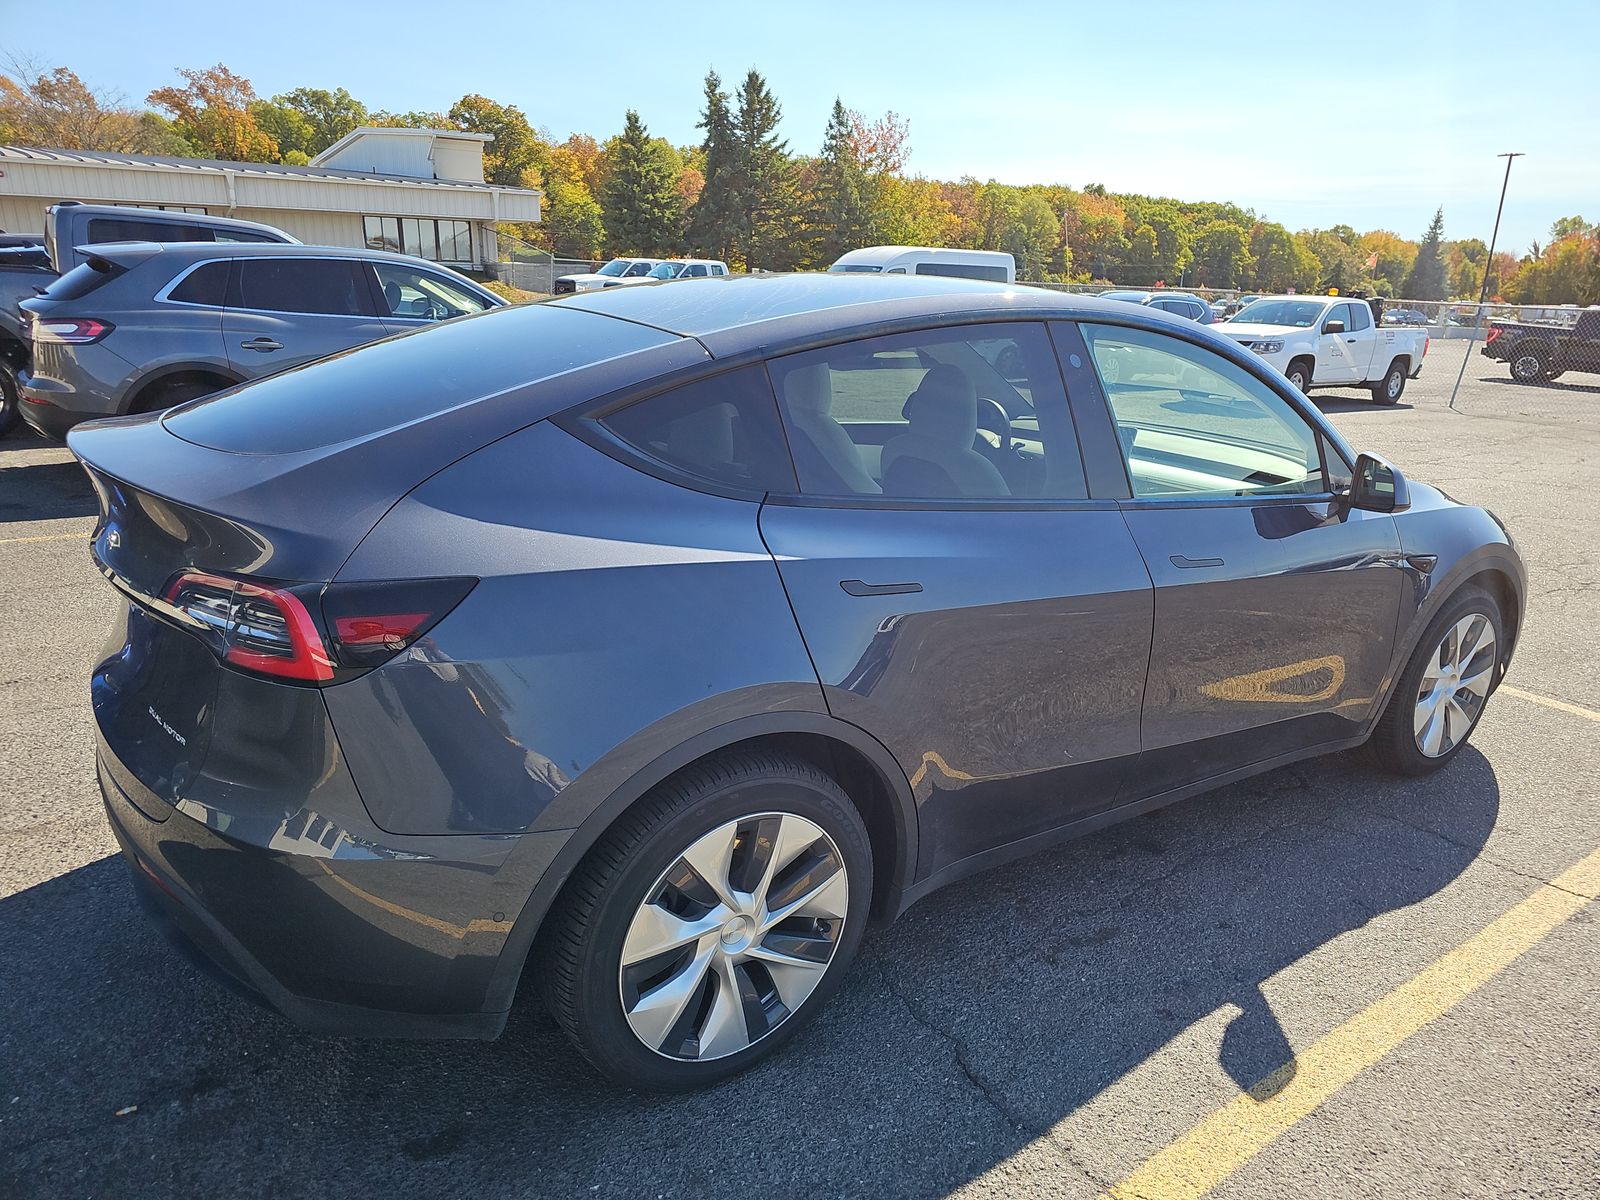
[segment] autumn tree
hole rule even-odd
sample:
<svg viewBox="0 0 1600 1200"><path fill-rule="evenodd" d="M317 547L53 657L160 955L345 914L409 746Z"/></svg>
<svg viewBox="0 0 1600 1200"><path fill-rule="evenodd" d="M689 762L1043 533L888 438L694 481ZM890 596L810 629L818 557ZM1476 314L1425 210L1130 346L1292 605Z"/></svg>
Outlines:
<svg viewBox="0 0 1600 1200"><path fill-rule="evenodd" d="M494 139L484 145L484 169L486 182L509 187L537 187L550 160L550 149L546 139L533 129L525 114L515 106L501 104L479 94L468 94L457 101L446 115L450 126L465 132L489 134Z"/></svg>
<svg viewBox="0 0 1600 1200"><path fill-rule="evenodd" d="M0 143L74 150L91 150L179 157L194 153L167 118L151 111L141 112L127 105L118 94L91 89L74 72L62 67L45 70L26 60L13 60L0 77Z"/></svg>
<svg viewBox="0 0 1600 1200"><path fill-rule="evenodd" d="M600 256L607 239L602 208L584 184L582 171L577 158L560 147L548 155L543 182L544 198L544 217L540 230L550 249L558 256L591 260Z"/></svg>
<svg viewBox="0 0 1600 1200"><path fill-rule="evenodd" d="M219 64L207 69L178 69L178 73L185 81L186 87L169 86L151 91L146 102L171 114L177 131L198 154L215 159L252 162L274 162L280 155L275 139L258 125L252 110L258 100L249 81Z"/></svg>
<svg viewBox="0 0 1600 1200"><path fill-rule="evenodd" d="M607 146L608 175L600 197L608 242L614 252L665 256L675 253L682 239L684 216L678 185L680 163L671 145L660 139L651 138L635 110L626 112L624 131Z"/></svg>
<svg viewBox="0 0 1600 1200"><path fill-rule="evenodd" d="M1443 236L1442 206L1436 212L1419 246L1414 263L1404 282L1402 289L1404 298L1418 300L1441 300L1446 298L1447 292L1446 270L1441 251Z"/></svg>

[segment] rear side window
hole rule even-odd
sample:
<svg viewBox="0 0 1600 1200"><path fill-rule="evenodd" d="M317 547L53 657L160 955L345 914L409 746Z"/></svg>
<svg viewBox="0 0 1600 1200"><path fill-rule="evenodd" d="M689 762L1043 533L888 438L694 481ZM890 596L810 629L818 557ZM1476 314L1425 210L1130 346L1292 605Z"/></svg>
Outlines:
<svg viewBox="0 0 1600 1200"><path fill-rule="evenodd" d="M180 223L137 219L96 217L89 220L89 243L100 243L134 241L146 241L162 243L189 242L209 242L214 240L214 231L210 228Z"/></svg>
<svg viewBox="0 0 1600 1200"><path fill-rule="evenodd" d="M56 301L70 301L86 296L124 272L126 268L102 258L92 257L86 262L72 269L48 286L42 295L45 299Z"/></svg>
<svg viewBox="0 0 1600 1200"><path fill-rule="evenodd" d="M345 259L288 258L238 259L227 303L230 308L301 314L348 316L377 316L366 274L366 264Z"/></svg>
<svg viewBox="0 0 1600 1200"><path fill-rule="evenodd" d="M189 272L168 295L168 299L176 302L216 307L223 306L230 264L225 260L201 265Z"/></svg>
<svg viewBox="0 0 1600 1200"><path fill-rule="evenodd" d="M429 329L425 335L395 337L263 379L236 391L200 400L165 417L170 432L196 443L231 452L282 453L308 450L364 437L468 405L484 397L551 378L581 367L679 341L673 334L579 310L542 305L503 308Z"/></svg>
<svg viewBox="0 0 1600 1200"><path fill-rule="evenodd" d="M1353 303L1347 306L1353 322L1348 326L1348 332L1355 332L1367 329L1371 326L1370 310L1366 304Z"/></svg>
<svg viewBox="0 0 1600 1200"><path fill-rule="evenodd" d="M941 262L919 262L915 268L916 275L964 278L1000 282L1006 282L1007 278L1004 268L996 266Z"/></svg>
<svg viewBox="0 0 1600 1200"><path fill-rule="evenodd" d="M255 244L260 243L281 244L283 239L268 235L249 231L221 228L215 231L214 240L219 243L240 243Z"/></svg>
<svg viewBox="0 0 1600 1200"><path fill-rule="evenodd" d="M634 449L670 467L720 485L753 492L794 492L795 480L773 396L764 369L758 366L735 370L642 400L601 418L599 424Z"/></svg>

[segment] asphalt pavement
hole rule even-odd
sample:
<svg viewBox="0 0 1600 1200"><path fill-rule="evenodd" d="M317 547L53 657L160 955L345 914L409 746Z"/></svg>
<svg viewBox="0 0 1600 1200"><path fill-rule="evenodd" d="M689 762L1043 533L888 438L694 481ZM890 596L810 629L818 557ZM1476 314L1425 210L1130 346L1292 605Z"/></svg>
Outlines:
<svg viewBox="0 0 1600 1200"><path fill-rule="evenodd" d="M1600 905L1549 883L1600 847L1600 517L1600 377L1570 376L1546 389L1502 383L1505 368L1472 358L1459 413L1445 406L1465 344L1438 343L1398 407L1374 408L1355 392L1317 397L1349 440L1503 517L1531 566L1531 607L1512 670L1465 753L1427 780L1394 780L1341 755L1266 774L949 887L870 938L841 996L777 1059L713 1091L673 1099L629 1094L597 1081L535 1003L522 1003L497 1043L376 1042L311 1036L221 990L175 956L139 912L98 806L84 680L115 600L87 559L93 495L63 448L17 436L0 442L0 1197L422 1197L663 1196L1092 1196L1123 1181L1241 1096L1265 1106L1295 1074L1323 1070L1339 1028L1394 998L1445 1007L1230 1167L1211 1193L1223 1197L1596 1196L1600 1182ZM1571 913L1462 995L1414 995L1407 983L1552 890L1567 895ZM1140 1194L1183 1195L1179 1180Z"/></svg>

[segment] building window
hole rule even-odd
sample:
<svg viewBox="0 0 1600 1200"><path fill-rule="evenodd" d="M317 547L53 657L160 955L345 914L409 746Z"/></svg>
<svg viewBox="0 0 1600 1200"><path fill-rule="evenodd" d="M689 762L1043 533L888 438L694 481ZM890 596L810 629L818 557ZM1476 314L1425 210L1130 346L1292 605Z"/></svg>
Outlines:
<svg viewBox="0 0 1600 1200"><path fill-rule="evenodd" d="M368 248L403 253L439 262L471 265L473 261L471 227L467 221L365 216L363 220L365 243Z"/></svg>

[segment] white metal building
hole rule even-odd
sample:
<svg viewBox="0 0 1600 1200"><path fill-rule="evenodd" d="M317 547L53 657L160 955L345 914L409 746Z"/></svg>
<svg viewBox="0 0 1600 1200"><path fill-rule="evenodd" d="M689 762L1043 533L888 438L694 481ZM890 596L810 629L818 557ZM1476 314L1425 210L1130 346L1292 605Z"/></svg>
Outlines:
<svg viewBox="0 0 1600 1200"><path fill-rule="evenodd" d="M296 166L0 146L0 228L12 233L42 233L45 208L61 199L126 204L237 217L276 226L306 243L398 250L463 268L492 272L499 257L493 225L500 221L539 221L542 194L535 189L501 187L484 182L483 147L490 136L449 130L361 127L335 143L306 166Z"/></svg>

